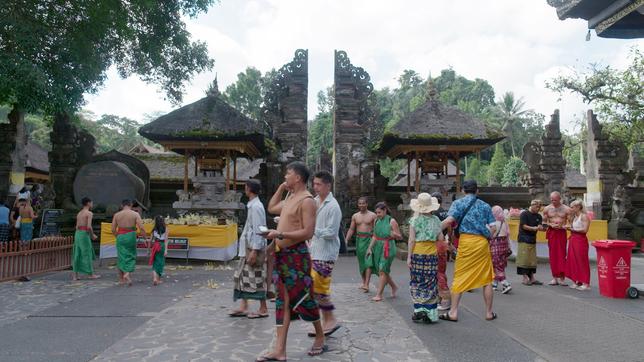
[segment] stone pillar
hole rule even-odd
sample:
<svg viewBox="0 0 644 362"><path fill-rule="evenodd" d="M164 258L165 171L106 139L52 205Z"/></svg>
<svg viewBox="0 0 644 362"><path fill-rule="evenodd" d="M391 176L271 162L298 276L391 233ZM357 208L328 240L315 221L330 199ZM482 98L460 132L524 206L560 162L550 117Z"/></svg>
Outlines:
<svg viewBox="0 0 644 362"><path fill-rule="evenodd" d="M78 128L70 122L69 116L65 113L59 113L54 118L53 130L50 135L52 145L52 149L49 153L50 169L50 181L54 190L56 207L71 208L75 207L73 200L73 184L76 173L80 167L89 161L95 152L95 141L94 137L85 131Z"/></svg>
<svg viewBox="0 0 644 362"><path fill-rule="evenodd" d="M540 165L544 186L544 198L548 198L551 192L557 191L563 194L564 192L565 167L566 163L562 153L564 143L561 136L560 125L559 110L556 108L553 115L552 113L550 122L546 125L544 135L542 136ZM548 200L542 200L545 202Z"/></svg>
<svg viewBox="0 0 644 362"><path fill-rule="evenodd" d="M307 139L307 107L308 85L308 50L298 49L295 53L294 59L279 69L269 88L265 97L262 112L265 122L270 126L272 139L276 141L280 151L278 157L279 161L286 163L294 161L306 161Z"/></svg>
<svg viewBox="0 0 644 362"><path fill-rule="evenodd" d="M603 133L602 127L593 113L590 109L587 113L587 151L586 170L587 184L586 205L595 212L595 219L609 219L611 215L612 203L612 198L617 186L626 186L632 182L634 172L628 172L628 162L629 156L627 148L621 143L610 141L607 135ZM616 237L609 234L609 237Z"/></svg>
<svg viewBox="0 0 644 362"><path fill-rule="evenodd" d="M9 123L4 124L0 124L0 189L3 192L8 191L9 194L15 194L24 186L25 174L25 164L26 158L25 151L27 140L26 131L24 121L24 113L14 107L8 116Z"/></svg>
<svg viewBox="0 0 644 362"><path fill-rule="evenodd" d="M365 130L365 125L371 119L372 114L367 103L367 99L373 90L369 74L362 68L352 65L345 51L335 51L334 94L334 153L333 157L334 193L345 215L349 215L362 191L364 181L363 173L372 172L368 157L368 152L364 144Z"/></svg>

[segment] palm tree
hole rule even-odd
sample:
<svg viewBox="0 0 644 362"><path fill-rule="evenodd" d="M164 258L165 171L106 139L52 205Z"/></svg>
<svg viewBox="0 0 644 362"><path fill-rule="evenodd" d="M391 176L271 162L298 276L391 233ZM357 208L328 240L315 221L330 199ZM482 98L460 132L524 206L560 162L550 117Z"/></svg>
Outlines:
<svg viewBox="0 0 644 362"><path fill-rule="evenodd" d="M511 147L512 156L516 157L515 147L513 137L513 132L515 129L516 122L521 120L521 117L531 110L522 109L526 105L522 97L516 99L513 92L505 92L497 104L497 110L501 119L503 124L502 129L506 137L506 141L510 143Z"/></svg>

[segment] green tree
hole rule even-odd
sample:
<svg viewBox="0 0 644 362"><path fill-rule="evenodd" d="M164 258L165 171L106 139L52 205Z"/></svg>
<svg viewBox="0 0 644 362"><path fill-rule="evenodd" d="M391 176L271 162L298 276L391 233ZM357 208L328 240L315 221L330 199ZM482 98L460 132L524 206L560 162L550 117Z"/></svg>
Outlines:
<svg viewBox="0 0 644 362"><path fill-rule="evenodd" d="M473 180L477 181L478 186L487 186L488 182L488 166L486 161L481 161L476 157L472 157L472 158L468 165L467 170L465 177L465 180Z"/></svg>
<svg viewBox="0 0 644 362"><path fill-rule="evenodd" d="M488 185L500 185L503 175L504 169L507 165L508 159L502 146L500 143L497 143L495 147L494 153L492 158L490 164L487 175Z"/></svg>
<svg viewBox="0 0 644 362"><path fill-rule="evenodd" d="M521 175L527 172L527 166L522 160L517 157L511 157L503 169L503 173L501 181L501 185L506 187L511 186L518 186L520 179Z"/></svg>
<svg viewBox="0 0 644 362"><path fill-rule="evenodd" d="M623 70L615 69L609 66L602 66L598 64L591 64L589 69L584 72L575 71L569 75L560 75L546 83L547 87L560 95L569 92L581 96L584 102L592 106L612 138L622 141L629 147L644 139L644 55L640 49L633 47L629 55L630 64Z"/></svg>
<svg viewBox="0 0 644 362"><path fill-rule="evenodd" d="M523 118L528 111L524 109L525 103L522 97L516 98L513 92L505 92L497 104L497 110L502 121L502 130L506 137L505 143L506 142L510 144L511 152L512 157L516 157L514 134L518 123L520 123Z"/></svg>
<svg viewBox="0 0 644 362"><path fill-rule="evenodd" d="M439 95L439 99L445 104L455 106L460 109L475 116L479 117L486 114L488 108L494 106L495 93L493 87L485 80L477 78L473 81L457 74L452 68L441 71L440 75L432 80Z"/></svg>
<svg viewBox="0 0 644 362"><path fill-rule="evenodd" d="M313 121L309 123L308 128L307 153L307 164L313 168L321 152L327 152L332 155L333 149L333 116L332 112L333 102L333 91L332 86L323 91L319 91L317 95L318 101L318 113Z"/></svg>
<svg viewBox="0 0 644 362"><path fill-rule="evenodd" d="M251 118L259 120L261 116L261 109L263 98L265 94L262 72L253 67L248 67L244 72L238 73L236 82L228 86L223 94L227 102L241 112Z"/></svg>
<svg viewBox="0 0 644 362"><path fill-rule="evenodd" d="M52 0L31 1L7 0L0 9L0 104L13 104L19 111L42 111L46 114L75 111L82 103L84 94L96 92L106 79L106 71L114 65L123 78L135 74L144 81L159 84L171 101L177 103L181 101L185 81L190 79L195 73L212 67L213 61L209 59L206 44L192 41L184 23L184 16L193 17L206 10L213 0L194 0L151 2L147 0L115 1L108 2L95 0L76 2Z"/></svg>

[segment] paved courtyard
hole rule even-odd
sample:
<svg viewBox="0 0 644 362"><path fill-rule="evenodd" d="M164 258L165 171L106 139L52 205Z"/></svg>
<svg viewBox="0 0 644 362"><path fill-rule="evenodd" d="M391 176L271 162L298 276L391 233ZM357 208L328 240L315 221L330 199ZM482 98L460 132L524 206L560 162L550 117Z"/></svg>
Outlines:
<svg viewBox="0 0 644 362"><path fill-rule="evenodd" d="M189 266L170 265L165 283L158 287L150 286L148 267L140 264L134 278L135 285L129 288L115 285L116 271L108 263L99 268L103 278L96 281L71 282L69 272L47 274L26 283L8 282L0 285L0 361L251 361L271 345L274 332L274 315L265 319L228 318L227 313L232 304L231 291L232 271L230 266L196 263ZM466 293L458 323L442 322L431 325L411 324L407 269L402 261L395 261L393 274L401 289L397 298L375 303L369 300L373 293L364 294L359 291L354 257L342 257L337 264L333 289L337 312L343 327L327 341L331 351L314 359L305 354L313 341L305 335L311 324L295 322L289 336L288 360L376 361L644 361L644 300L617 300L600 297L596 285L596 271L593 264L593 290L582 292L563 287L529 287L521 285L512 264L507 268L515 289L508 295L495 295L495 307L500 319L490 322L484 321L481 292ZM644 282L644 259L635 258L633 262L634 282ZM542 281L549 281L547 264L540 264L538 276Z"/></svg>

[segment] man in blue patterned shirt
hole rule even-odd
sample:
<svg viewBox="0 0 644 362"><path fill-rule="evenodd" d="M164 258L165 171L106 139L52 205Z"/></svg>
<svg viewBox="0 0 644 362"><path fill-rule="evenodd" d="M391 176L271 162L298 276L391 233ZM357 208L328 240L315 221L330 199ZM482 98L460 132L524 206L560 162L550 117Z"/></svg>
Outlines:
<svg viewBox="0 0 644 362"><path fill-rule="evenodd" d="M462 293L483 286L486 309L486 320L496 319L496 314L492 311L493 290L491 285L494 275L488 239L495 233L494 227L489 225L495 222L490 205L477 198L478 190L476 180L467 180L463 185L464 197L452 203L447 217L442 223L444 229L456 221L458 230L460 234L451 294L452 305L450 311L441 315L440 319L454 322L458 320L458 307Z"/></svg>

